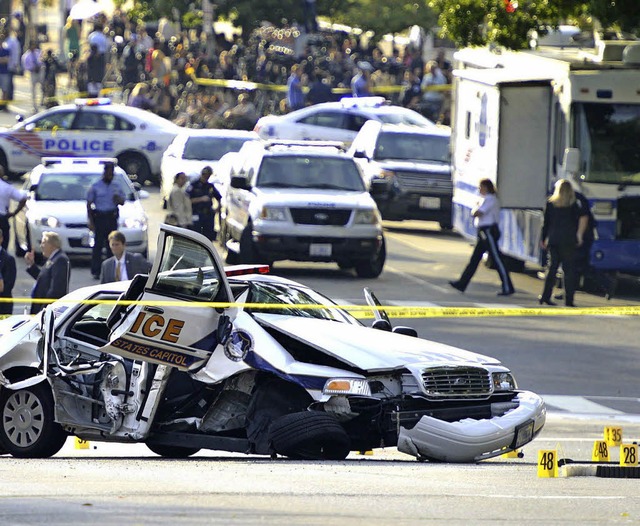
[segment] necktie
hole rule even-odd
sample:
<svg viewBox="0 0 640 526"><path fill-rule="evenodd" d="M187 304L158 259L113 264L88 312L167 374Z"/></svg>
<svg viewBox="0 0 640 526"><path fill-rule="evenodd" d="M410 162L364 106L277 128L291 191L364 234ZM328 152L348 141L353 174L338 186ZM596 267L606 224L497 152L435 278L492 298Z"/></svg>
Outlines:
<svg viewBox="0 0 640 526"><path fill-rule="evenodd" d="M116 281L120 281L121 279L121 263L118 259L116 263L115 275L115 279Z"/></svg>

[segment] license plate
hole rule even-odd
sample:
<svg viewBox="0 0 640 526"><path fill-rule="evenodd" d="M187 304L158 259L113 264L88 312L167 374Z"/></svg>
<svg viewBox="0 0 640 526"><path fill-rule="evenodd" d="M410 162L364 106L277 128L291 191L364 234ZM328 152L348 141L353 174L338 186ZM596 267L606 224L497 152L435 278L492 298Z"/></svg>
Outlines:
<svg viewBox="0 0 640 526"><path fill-rule="evenodd" d="M517 449L530 442L533 438L534 422L530 421L516 427L515 433L515 437L514 442L512 448Z"/></svg>
<svg viewBox="0 0 640 526"><path fill-rule="evenodd" d="M332 252L332 245L329 243L312 243L309 248L309 252L310 256L318 256L327 257L331 256Z"/></svg>
<svg viewBox="0 0 640 526"><path fill-rule="evenodd" d="M436 197L428 197L424 196L419 198L419 207L429 209L439 209L441 204L440 198Z"/></svg>

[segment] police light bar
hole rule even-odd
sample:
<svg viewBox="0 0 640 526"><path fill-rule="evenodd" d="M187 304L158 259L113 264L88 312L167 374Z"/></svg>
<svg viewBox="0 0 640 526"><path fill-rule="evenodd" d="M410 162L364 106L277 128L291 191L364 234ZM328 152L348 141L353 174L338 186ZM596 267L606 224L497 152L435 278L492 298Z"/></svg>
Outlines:
<svg viewBox="0 0 640 526"><path fill-rule="evenodd" d="M269 265L264 264L260 265L236 265L224 267L226 277L231 277L235 276L253 274L265 274L269 273L270 269Z"/></svg>
<svg viewBox="0 0 640 526"><path fill-rule="evenodd" d="M43 157L40 162L46 166L51 166L57 164L103 164L112 163L117 165L117 158L85 157Z"/></svg>
<svg viewBox="0 0 640 526"><path fill-rule="evenodd" d="M94 106L111 105L111 99L104 97L99 97L97 98L79 98L75 99L75 104L79 106Z"/></svg>
<svg viewBox="0 0 640 526"><path fill-rule="evenodd" d="M340 99L342 107L346 108L353 107L351 108L362 107L378 107L383 105L387 102L385 98L380 96L373 96L371 97L344 97Z"/></svg>

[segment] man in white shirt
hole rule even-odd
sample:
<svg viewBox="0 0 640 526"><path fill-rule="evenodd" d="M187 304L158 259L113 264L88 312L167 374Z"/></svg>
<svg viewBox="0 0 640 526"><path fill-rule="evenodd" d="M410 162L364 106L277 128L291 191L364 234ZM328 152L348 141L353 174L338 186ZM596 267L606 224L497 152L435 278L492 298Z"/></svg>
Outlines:
<svg viewBox="0 0 640 526"><path fill-rule="evenodd" d="M108 237L109 243L113 256L107 259L102 263L101 272L101 284L117 281L123 281L131 279L137 274L146 274L149 272L151 265L141 254L126 252L126 237L119 231L115 230L110 233Z"/></svg>
<svg viewBox="0 0 640 526"><path fill-rule="evenodd" d="M10 237L10 226L9 219L19 213L25 207L28 195L23 191L16 188L4 180L5 173L4 168L0 165L0 229L3 235L2 246L6 251ZM14 211L10 211L11 201L15 201L19 204Z"/></svg>

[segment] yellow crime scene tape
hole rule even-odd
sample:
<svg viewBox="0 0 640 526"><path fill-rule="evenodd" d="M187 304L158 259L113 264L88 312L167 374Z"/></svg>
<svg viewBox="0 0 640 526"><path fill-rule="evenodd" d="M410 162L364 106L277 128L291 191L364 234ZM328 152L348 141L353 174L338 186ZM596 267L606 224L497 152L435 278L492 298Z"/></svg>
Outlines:
<svg viewBox="0 0 640 526"><path fill-rule="evenodd" d="M485 317L519 317L562 316L566 317L579 316L640 316L640 306L586 307L582 308L548 307L543 308L531 307L437 307L384 305L376 308L385 311L390 317L399 318L462 318ZM152 301L124 300L99 300L95 299L75 300L31 298L0 298L0 302L51 304L54 300L57 304L90 305L102 305L100 304L130 306L139 305L159 307L199 308L203 307L220 308L240 308L260 310L280 310L289 308L303 310L313 310L331 308L339 308L347 311L353 316L360 319L373 318L375 309L367 305L320 305L220 302L169 301L165 300Z"/></svg>

